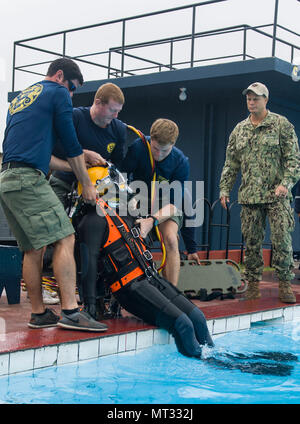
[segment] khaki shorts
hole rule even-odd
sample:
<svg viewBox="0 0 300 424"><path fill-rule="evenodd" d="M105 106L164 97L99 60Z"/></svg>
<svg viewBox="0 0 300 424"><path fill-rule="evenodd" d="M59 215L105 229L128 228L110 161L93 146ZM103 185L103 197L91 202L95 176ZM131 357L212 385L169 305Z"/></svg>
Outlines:
<svg viewBox="0 0 300 424"><path fill-rule="evenodd" d="M179 215L177 216L173 216L168 219L175 221L178 226L178 230L180 230L182 226L183 222L183 215Z"/></svg>
<svg viewBox="0 0 300 424"><path fill-rule="evenodd" d="M173 216L168 219L173 221L177 224L178 228L178 232L181 228L183 223L183 215L178 215L180 216ZM150 233L151 235L152 240L155 241L159 240L157 235L155 227L153 227Z"/></svg>
<svg viewBox="0 0 300 424"><path fill-rule="evenodd" d="M72 190L72 185L55 177L51 174L49 181L51 187L57 196L64 206L64 209L68 207L69 200L68 200L67 196Z"/></svg>
<svg viewBox="0 0 300 424"><path fill-rule="evenodd" d="M39 249L64 238L74 233L74 229L61 203L56 195L51 188L43 173L35 168L12 168L0 173L0 196L1 204L11 230L16 238L19 246L20 250L27 251L33 249Z"/></svg>

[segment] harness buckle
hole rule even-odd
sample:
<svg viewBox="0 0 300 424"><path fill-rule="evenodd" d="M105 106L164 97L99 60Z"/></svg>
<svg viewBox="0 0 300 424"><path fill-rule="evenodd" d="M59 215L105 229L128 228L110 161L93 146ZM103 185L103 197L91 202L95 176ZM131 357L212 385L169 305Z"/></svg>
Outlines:
<svg viewBox="0 0 300 424"><path fill-rule="evenodd" d="M137 227L132 227L131 232L134 238L139 238L140 234L140 229Z"/></svg>
<svg viewBox="0 0 300 424"><path fill-rule="evenodd" d="M145 276L146 274L147 279L151 279L152 277L152 270L150 265L145 271Z"/></svg>
<svg viewBox="0 0 300 424"><path fill-rule="evenodd" d="M149 250L145 250L143 253L143 255L147 261L153 260L152 259L153 257L150 251Z"/></svg>

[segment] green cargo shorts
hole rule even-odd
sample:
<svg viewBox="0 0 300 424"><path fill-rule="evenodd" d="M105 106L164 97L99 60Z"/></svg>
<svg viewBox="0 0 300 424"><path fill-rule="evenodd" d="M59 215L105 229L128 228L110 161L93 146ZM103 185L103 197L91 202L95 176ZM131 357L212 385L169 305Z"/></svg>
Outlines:
<svg viewBox="0 0 300 424"><path fill-rule="evenodd" d="M62 239L74 233L74 229L61 203L56 195L51 188L45 176L41 171L31 168L18 168L8 169L0 173L0 198L1 204L11 230L16 238L20 250L25 251L36 249L36 250Z"/></svg>
<svg viewBox="0 0 300 424"><path fill-rule="evenodd" d="M173 216L168 219L175 221L178 226L178 230L180 230L182 226L183 222L183 215L179 215L177 216Z"/></svg>
<svg viewBox="0 0 300 424"><path fill-rule="evenodd" d="M67 197L68 193L71 193L72 189L72 185L55 177L51 174L49 181L51 187L61 202L64 206L65 210L68 206L69 201Z"/></svg>
<svg viewBox="0 0 300 424"><path fill-rule="evenodd" d="M173 216L168 219L173 221L177 224L178 228L178 232L181 228L183 223L183 215L179 215L177 216ZM155 227L154 226L150 232L151 237L153 241L155 241L159 240L157 235Z"/></svg>

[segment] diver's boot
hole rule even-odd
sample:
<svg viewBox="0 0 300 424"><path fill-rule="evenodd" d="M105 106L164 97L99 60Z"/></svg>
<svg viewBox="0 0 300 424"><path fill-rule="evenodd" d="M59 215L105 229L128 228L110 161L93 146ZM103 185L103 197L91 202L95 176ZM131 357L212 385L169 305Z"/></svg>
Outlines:
<svg viewBox="0 0 300 424"><path fill-rule="evenodd" d="M95 303L84 303L84 306L83 311L87 312L93 319L98 320L99 318L97 308Z"/></svg>
<svg viewBox="0 0 300 424"><path fill-rule="evenodd" d="M291 288L291 284L290 281L279 281L279 298L282 302L287 303L296 303L296 298Z"/></svg>
<svg viewBox="0 0 300 424"><path fill-rule="evenodd" d="M259 281L250 281L252 282L248 282L248 287L245 295L245 299L248 300L252 300L259 299L261 296L259 288Z"/></svg>

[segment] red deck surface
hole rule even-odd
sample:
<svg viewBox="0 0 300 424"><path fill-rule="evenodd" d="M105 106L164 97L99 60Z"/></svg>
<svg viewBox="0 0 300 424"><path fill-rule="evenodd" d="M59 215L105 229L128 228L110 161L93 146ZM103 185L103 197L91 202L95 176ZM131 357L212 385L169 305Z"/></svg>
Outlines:
<svg viewBox="0 0 300 424"><path fill-rule="evenodd" d="M22 292L20 304L8 305L5 293L0 299L0 353L8 352L64 343L125 333L153 327L146 324L142 321L132 316L126 312L122 311L123 317L118 319L107 320L106 322L109 328L107 332L101 333L95 333L80 331L71 331L58 328L30 329L27 325L30 318L31 310L31 306L25 292ZM274 279L272 273L264 273L264 279L261 284L261 291L262 295L260 299L249 301L243 299L243 295L237 295L235 299L230 299L222 300L218 299L208 302L202 302L195 300L195 304L202 310L207 319L211 319L250 313L291 306L278 300L278 283ZM300 274L300 270L295 270L296 277L293 281L293 290L297 298L297 304L300 304ZM60 305L49 306L59 313L60 309Z"/></svg>

